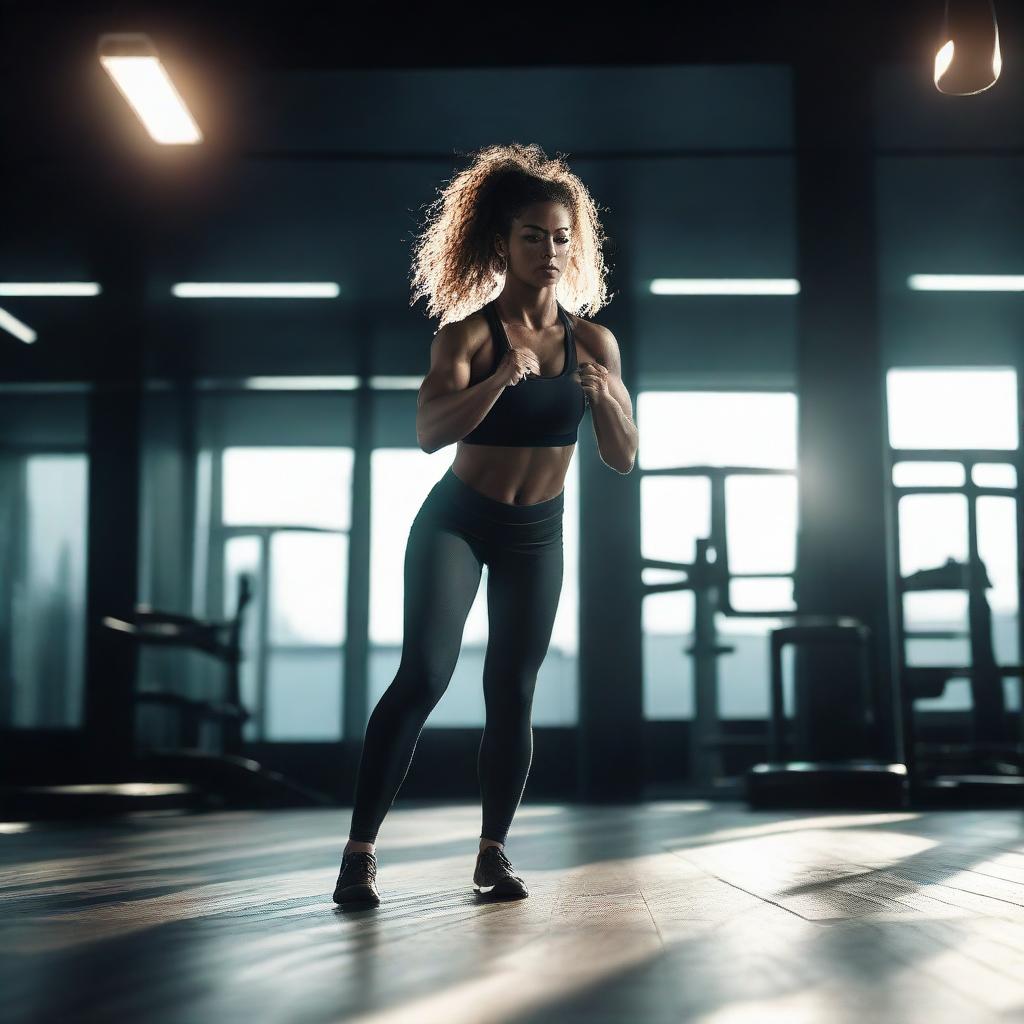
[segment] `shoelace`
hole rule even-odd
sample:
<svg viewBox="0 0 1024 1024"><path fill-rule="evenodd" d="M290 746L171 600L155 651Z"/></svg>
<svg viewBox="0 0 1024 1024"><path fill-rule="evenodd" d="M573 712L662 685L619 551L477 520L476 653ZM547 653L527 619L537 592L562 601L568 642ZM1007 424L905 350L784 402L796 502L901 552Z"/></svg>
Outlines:
<svg viewBox="0 0 1024 1024"><path fill-rule="evenodd" d="M486 850L494 850L495 854L502 866L508 870L510 874L514 872L513 866L501 849L495 846L488 846Z"/></svg>
<svg viewBox="0 0 1024 1024"><path fill-rule="evenodd" d="M349 867L354 861L355 857L363 860L366 868L371 877L375 877L376 871L376 866L375 855L364 851L354 851L344 856L346 860L345 868Z"/></svg>

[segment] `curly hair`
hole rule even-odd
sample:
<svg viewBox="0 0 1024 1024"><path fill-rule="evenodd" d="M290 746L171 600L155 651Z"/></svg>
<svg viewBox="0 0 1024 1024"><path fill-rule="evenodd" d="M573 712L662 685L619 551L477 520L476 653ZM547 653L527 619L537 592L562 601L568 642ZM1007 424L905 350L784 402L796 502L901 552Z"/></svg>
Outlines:
<svg viewBox="0 0 1024 1024"><path fill-rule="evenodd" d="M453 177L427 209L424 225L413 241L412 288L411 306L422 297L427 297L426 316L441 316L440 325L467 317L500 292L505 271L492 245L496 232L508 239L514 217L532 203L553 201L566 205L574 221L572 251L565 272L556 288L560 304L572 313L591 316L607 303L606 269L601 245L607 240L598 216L598 208L580 179L569 170L559 155L549 160L538 145L514 143L484 147L474 153L471 165Z"/></svg>

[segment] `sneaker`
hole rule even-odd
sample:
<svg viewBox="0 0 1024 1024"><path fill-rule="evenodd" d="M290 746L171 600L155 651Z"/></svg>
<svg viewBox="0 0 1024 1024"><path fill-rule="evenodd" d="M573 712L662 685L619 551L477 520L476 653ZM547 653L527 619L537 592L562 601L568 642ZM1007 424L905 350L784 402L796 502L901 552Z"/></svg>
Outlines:
<svg viewBox="0 0 1024 1024"><path fill-rule="evenodd" d="M380 898L376 883L377 866L375 854L361 851L355 851L343 855L341 868L332 899L336 904L365 903L379 906Z"/></svg>
<svg viewBox="0 0 1024 1024"><path fill-rule="evenodd" d="M473 878L474 888L477 893L509 898L523 898L529 895L527 887L523 879L514 873L513 867L501 848L492 845L479 852Z"/></svg>

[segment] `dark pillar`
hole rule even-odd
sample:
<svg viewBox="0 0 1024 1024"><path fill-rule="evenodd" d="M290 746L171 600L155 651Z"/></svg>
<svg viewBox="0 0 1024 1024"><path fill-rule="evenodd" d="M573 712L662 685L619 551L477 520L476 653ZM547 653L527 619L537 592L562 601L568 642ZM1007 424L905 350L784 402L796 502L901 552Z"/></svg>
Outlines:
<svg viewBox="0 0 1024 1024"><path fill-rule="evenodd" d="M621 475L600 460L590 410L580 425L578 450L580 487L579 620L579 796L585 800L618 802L641 799L643 791L641 582L640 569L640 472ZM615 299L596 318L615 335L621 353L622 377L636 408L638 358L632 285L621 247L615 243L614 223L605 222L612 240L609 246L610 282Z"/></svg>
<svg viewBox="0 0 1024 1024"><path fill-rule="evenodd" d="M875 212L871 67L862 55L829 48L820 36L822 51L801 61L795 69L795 128L797 151L799 318L798 352L800 493L795 598L800 614L847 615L860 619L872 629L874 644L872 663L882 707L884 751L893 727L889 713L890 676L886 592L884 377L880 343ZM799 756L822 759L869 754L864 744L879 740L877 727L866 735L853 711L859 699L855 658L847 653L833 655L808 648L797 657L796 693L809 718Z"/></svg>
<svg viewBox="0 0 1024 1024"><path fill-rule="evenodd" d="M95 274L104 291L95 299L97 316L86 322L92 330L83 332L82 344L93 346L95 365L89 409L89 450L86 634L85 722L93 776L118 774L127 769L133 749L133 695L138 658L136 645L128 636L102 626L104 616L131 619L138 599L138 569L140 521L140 453L142 430L142 357L145 341L144 290L145 282L143 229L129 200L119 206L104 203L101 223L98 211L90 235L97 243Z"/></svg>

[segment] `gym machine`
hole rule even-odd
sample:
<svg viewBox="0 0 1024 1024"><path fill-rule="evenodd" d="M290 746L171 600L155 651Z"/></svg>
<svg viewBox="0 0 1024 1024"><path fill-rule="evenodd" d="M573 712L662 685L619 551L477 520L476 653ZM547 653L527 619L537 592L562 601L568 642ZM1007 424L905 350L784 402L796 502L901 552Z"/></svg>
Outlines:
<svg viewBox="0 0 1024 1024"><path fill-rule="evenodd" d="M784 726L781 650L785 643L809 642L853 647L860 672L861 707L846 711L861 720L868 748L879 745L878 700L870 667L870 630L853 619L794 614L791 609L747 611L734 608L729 597L732 579L793 578L794 573L730 573L726 523L726 482L730 476L793 475L791 470L756 467L689 466L644 470L644 476L701 477L710 480L711 509L709 537L697 539L694 563L642 558L641 568L684 572L685 580L641 584L642 595L687 590L694 592L693 643L683 651L693 659L694 711L690 737L690 793L699 797L743 796L764 806L774 799L791 804L902 806L906 793L906 769L899 750L888 752L870 748L864 758L816 762L783 760ZM772 632L771 724L768 747L769 762L755 765L743 778L724 777L722 751L729 746L766 746L762 738L724 734L718 711L718 658L735 650L719 641L714 621L718 612L730 618L770 618L790 623ZM806 734L809 727L797 687L795 731Z"/></svg>
<svg viewBox="0 0 1024 1024"><path fill-rule="evenodd" d="M993 586L974 542L967 563L948 558L943 566L922 570L899 580L898 621L904 744L911 774L914 803L935 806L1024 805L1024 693L1019 701L1015 721L1008 716L1003 680L1012 677L1024 690L1024 664L998 664L993 650L991 609L985 591ZM902 594L925 591L967 591L970 661L968 665L907 665L905 640L919 638L962 638L963 632L939 630L907 630L904 625ZM915 700L942 697L951 679L967 679L971 696L970 728L967 738L926 741L919 733L914 706Z"/></svg>
<svg viewBox="0 0 1024 1024"><path fill-rule="evenodd" d="M200 651L222 663L226 672L221 700L198 699L170 690L144 686L135 688L136 711L145 706L159 706L175 716L177 740L169 747L145 747L136 736L135 771L149 779L185 781L205 794L207 803L257 807L327 805L330 798L296 783L242 755L242 726L249 716L240 696L241 637L245 611L253 595L251 577L241 574L234 617L226 621L207 621L184 615L138 606L131 622L106 615L102 623L136 643ZM203 727L211 722L219 731L218 749L212 753L200 748Z"/></svg>
<svg viewBox="0 0 1024 1024"><path fill-rule="evenodd" d="M1021 653L1024 648L1024 628L1019 609L1019 591L1024 572L1024 524L1020 500L1020 482L1024 467L1019 450L927 450L892 449L889 467L898 462L962 466L961 483L916 482L893 486L889 492L888 513L893 534L899 536L899 503L910 496L951 495L964 499L966 535L957 536L957 546L966 541L966 559L948 557L943 564L921 568L905 577L897 575L893 604L893 637L903 738L914 804L924 806L1023 806L1024 798L1024 670ZM1018 595L1013 652L1000 665L993 636L993 615L987 592L993 585L979 546L979 501L994 498L1013 503L1013 530L1001 536L1006 552L1015 547L1014 578ZM967 596L967 627L954 630L907 628L904 595L923 592L958 592ZM971 701L966 729L962 713L915 709L915 701L941 698L954 680L966 680ZM913 642L930 639L966 641L961 664L944 664L911 656ZM979 470L990 464L1004 467L1004 478L978 483ZM1007 698L1013 692L1011 679L1016 685L1017 712L1013 714ZM1001 538L988 537L990 545Z"/></svg>

